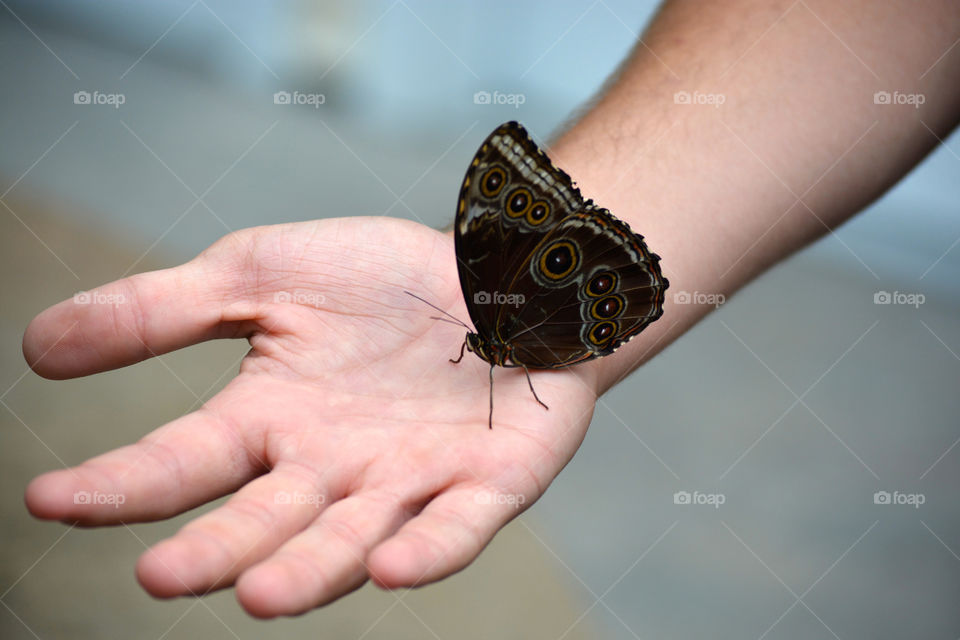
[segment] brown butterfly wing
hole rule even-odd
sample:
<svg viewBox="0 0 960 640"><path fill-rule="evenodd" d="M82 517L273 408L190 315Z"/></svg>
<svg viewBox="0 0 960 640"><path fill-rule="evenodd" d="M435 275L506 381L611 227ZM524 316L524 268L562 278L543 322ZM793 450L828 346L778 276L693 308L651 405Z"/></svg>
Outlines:
<svg viewBox="0 0 960 640"><path fill-rule="evenodd" d="M537 368L558 368L608 354L659 317L668 282L661 274L658 257L647 249L642 237L632 232L626 224L582 197L566 173L554 166L518 123L512 122L499 126L483 144L473 160L462 184L455 225L455 242L461 286L474 327L483 339L509 345L513 350L510 365Z"/></svg>
<svg viewBox="0 0 960 640"><path fill-rule="evenodd" d="M498 310L497 298L507 294L506 287L515 272L525 267L524 262L546 233L572 212L584 206L583 200L567 174L556 168L531 139L524 128L515 121L500 126L488 136L473 159L462 184L455 223L455 245L461 286L471 319L478 333L485 338L496 338Z"/></svg>
<svg viewBox="0 0 960 640"><path fill-rule="evenodd" d="M659 267L659 257L649 251L640 235L632 233L628 225L588 202L586 207L563 220L550 231L530 255L527 269L516 273L509 292L530 292L522 305L502 306L498 320L499 331L513 348L513 363L532 368L557 368L608 355L662 315L664 297L668 284Z"/></svg>

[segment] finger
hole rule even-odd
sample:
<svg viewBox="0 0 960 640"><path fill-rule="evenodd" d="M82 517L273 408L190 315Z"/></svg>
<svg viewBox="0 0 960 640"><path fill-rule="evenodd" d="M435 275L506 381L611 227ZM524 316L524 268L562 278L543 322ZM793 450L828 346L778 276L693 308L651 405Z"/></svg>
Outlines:
<svg viewBox="0 0 960 640"><path fill-rule="evenodd" d="M249 324L243 321L254 315L250 308L233 307L225 311L224 301L231 298L230 291L241 289L227 276L236 269L217 269L212 261L201 258L175 268L135 275L77 295L42 312L28 326L23 338L23 353L29 365L39 374L47 378L61 379L85 375L124 366L205 340L249 333Z"/></svg>
<svg viewBox="0 0 960 640"><path fill-rule="evenodd" d="M37 477L28 486L25 493L26 506L38 518L70 521L86 525L100 525L153 520L169 517L230 492L264 470L259 452L249 449L238 436L233 425L211 410L202 409L171 422L146 436L136 444L120 448L91 459L76 467L50 472Z"/></svg>
<svg viewBox="0 0 960 640"><path fill-rule="evenodd" d="M316 519L326 503L322 474L301 465L287 464L276 468L268 474L249 483L221 507L190 522L173 537L161 542L142 555L137 565L137 577L145 589L154 596L161 597L203 593L210 590L231 585L242 571L272 553L285 541Z"/></svg>
<svg viewBox="0 0 960 640"><path fill-rule="evenodd" d="M314 524L282 546L273 556L243 574L237 582L237 598L251 615L264 618L299 614L331 601L361 586L368 577L365 560L371 548L395 531L410 514L393 495L371 491L343 499L330 506Z"/></svg>
<svg viewBox="0 0 960 640"><path fill-rule="evenodd" d="M393 536L375 548L366 559L370 574L375 583L386 588L410 587L427 583L446 577L468 565L490 541L496 532L528 506L524 494L509 494L474 485L467 487L448 490L432 500L421 513L407 523Z"/></svg>

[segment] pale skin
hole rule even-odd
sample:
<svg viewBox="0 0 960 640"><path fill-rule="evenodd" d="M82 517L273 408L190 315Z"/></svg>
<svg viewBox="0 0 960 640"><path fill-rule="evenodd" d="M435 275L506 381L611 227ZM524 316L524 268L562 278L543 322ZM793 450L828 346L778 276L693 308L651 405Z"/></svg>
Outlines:
<svg viewBox="0 0 960 640"><path fill-rule="evenodd" d="M530 372L548 412L535 403L521 369L497 370L494 429L487 430L487 365L471 354L454 366L464 330L429 318L431 311L402 292L412 290L466 320L451 237L421 225L388 218L348 218L248 229L229 235L187 264L114 282L97 291L125 295L123 306L59 304L39 314L24 334L24 356L39 375L61 379L105 371L213 338L247 338L252 348L236 377L201 409L157 429L137 443L35 479L26 490L26 504L34 516L95 526L164 519L232 492L230 500L142 554L136 575L147 592L160 597L197 594L234 585L240 605L258 618L298 614L329 602L371 580L385 588L416 586L441 579L469 565L501 527L536 500L570 459L585 435L597 396L696 323L711 307L667 303L663 318L612 356L564 370ZM948 0L919 2L732 0L721 2L667 2L605 96L551 148L551 157L574 177L583 192L631 224L660 256L672 290L730 294L773 263L845 221L906 173L957 124L960 110L960 25L960 5ZM74 505L74 492L124 493L123 505ZM874 104L874 92L923 93L923 106ZM722 106L675 103L678 91L723 94ZM323 293L323 303L304 295L278 299L278 292ZM279 494L302 496L284 503Z"/></svg>

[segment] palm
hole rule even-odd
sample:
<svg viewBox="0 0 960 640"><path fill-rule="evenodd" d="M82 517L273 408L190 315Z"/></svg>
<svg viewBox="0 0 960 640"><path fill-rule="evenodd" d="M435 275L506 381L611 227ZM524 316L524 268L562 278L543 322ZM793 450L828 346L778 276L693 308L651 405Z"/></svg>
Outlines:
<svg viewBox="0 0 960 640"><path fill-rule="evenodd" d="M521 370L497 370L493 431L488 430L488 365L471 355L455 366L447 360L458 352L465 330L430 318L435 312L403 292L408 289L465 319L451 238L423 226L397 220L359 218L254 229L229 236L188 265L108 285L101 290L124 292L138 304L103 308L62 303L38 317L25 335L25 354L39 373L53 377L74 376L118 366L211 337L245 336L252 347L235 379L200 410L160 428L138 444L100 456L75 469L43 475L28 488L28 506L38 516L99 524L165 518L239 488L226 505L199 518L143 556L137 569L143 586L156 595L195 593L237 582L239 600L249 611L262 616L297 613L339 597L371 576L383 586L408 586L442 578L468 564L503 524L532 503L571 457L586 430L595 397L592 367L531 375L550 412L535 403ZM72 504L78 490L123 493L123 505ZM107 348L92 349L90 337L108 334Z"/></svg>

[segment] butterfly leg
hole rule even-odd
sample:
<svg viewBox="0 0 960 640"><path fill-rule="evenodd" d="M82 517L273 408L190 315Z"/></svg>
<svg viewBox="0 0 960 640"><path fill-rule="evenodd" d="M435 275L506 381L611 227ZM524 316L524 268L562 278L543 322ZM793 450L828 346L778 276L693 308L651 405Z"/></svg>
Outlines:
<svg viewBox="0 0 960 640"><path fill-rule="evenodd" d="M546 409L549 410L549 407L543 402L538 397L530 379L529 372L526 366L523 367L528 383L529 387L534 397L538 403Z"/></svg>
<svg viewBox="0 0 960 640"><path fill-rule="evenodd" d="M455 360L450 358L450 362L455 364L461 362L462 358L463 358L466 345L466 341L465 339L462 345L459 357Z"/></svg>
<svg viewBox="0 0 960 640"><path fill-rule="evenodd" d="M488 428L492 430L492 423L493 401L493 376L494 366L492 363L489 371L490 391L490 407L488 423Z"/></svg>

